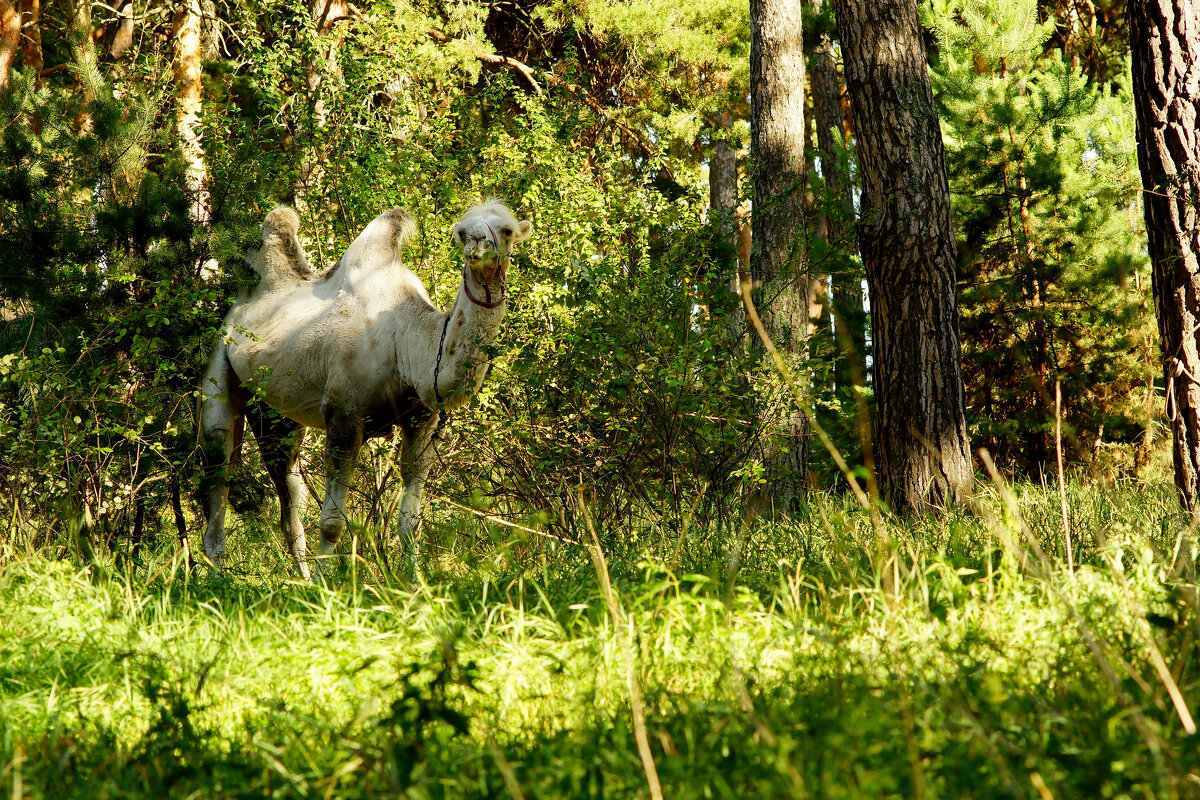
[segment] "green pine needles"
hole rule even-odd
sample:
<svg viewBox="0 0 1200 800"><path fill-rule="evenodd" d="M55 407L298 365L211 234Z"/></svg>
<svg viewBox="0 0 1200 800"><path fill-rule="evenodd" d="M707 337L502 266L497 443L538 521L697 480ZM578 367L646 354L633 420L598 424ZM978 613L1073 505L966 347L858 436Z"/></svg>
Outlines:
<svg viewBox="0 0 1200 800"><path fill-rule="evenodd" d="M1067 457L1103 454L1105 439L1129 444L1147 436L1154 366L1152 312L1148 302L1148 264L1143 254L1127 79L1106 86L1092 82L1057 50L1043 51L1054 22L1038 22L1035 0L936 3L925 21L938 35L934 79L945 138L959 250L964 370L973 440L1016 468L1034 470L1055 459L1055 382L1061 380Z"/></svg>

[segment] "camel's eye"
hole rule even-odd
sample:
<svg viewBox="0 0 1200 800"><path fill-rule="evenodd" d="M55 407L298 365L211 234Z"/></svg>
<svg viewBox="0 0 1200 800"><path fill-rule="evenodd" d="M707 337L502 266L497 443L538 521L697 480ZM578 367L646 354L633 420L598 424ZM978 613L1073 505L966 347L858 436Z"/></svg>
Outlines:
<svg viewBox="0 0 1200 800"><path fill-rule="evenodd" d="M513 229L509 227L505 227L501 229L501 234L506 238L510 238L513 234Z"/></svg>

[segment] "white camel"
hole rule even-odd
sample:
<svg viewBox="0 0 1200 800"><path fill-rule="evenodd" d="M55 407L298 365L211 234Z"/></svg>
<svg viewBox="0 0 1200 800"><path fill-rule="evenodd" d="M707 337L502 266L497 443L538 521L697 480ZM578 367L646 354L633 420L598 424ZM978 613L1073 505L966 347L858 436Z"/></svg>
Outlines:
<svg viewBox="0 0 1200 800"><path fill-rule="evenodd" d="M306 427L325 429L326 485L320 517L321 555L330 554L346 525L346 496L362 441L386 434L397 426L402 434L401 468L404 490L399 516L399 537L413 565L418 557L417 533L423 486L432 464L432 441L443 411L463 403L484 379L487 358L480 346L496 336L505 312L507 270L514 245L530 235L530 221L519 221L501 201L491 200L469 209L453 227L463 249L464 269L457 297L449 312L438 311L418 277L400 263L400 248L416 233L415 221L403 208L386 211L369 224L332 269L313 273L298 238L299 217L288 207L275 208L262 224L263 243L253 263L262 280L253 289L243 292L224 320L223 339L211 356L201 393L201 428L208 521L203 543L207 557L219 566L226 549L225 522L228 494L224 470L238 452L247 415L280 500L281 529L303 579L312 580L301 516L306 492L296 462Z"/></svg>

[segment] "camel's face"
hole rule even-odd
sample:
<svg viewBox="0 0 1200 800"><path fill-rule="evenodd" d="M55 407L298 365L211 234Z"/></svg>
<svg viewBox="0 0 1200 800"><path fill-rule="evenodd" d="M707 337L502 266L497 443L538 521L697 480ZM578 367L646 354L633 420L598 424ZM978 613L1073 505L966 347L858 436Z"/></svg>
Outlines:
<svg viewBox="0 0 1200 800"><path fill-rule="evenodd" d="M474 226L469 231L461 227L457 232L460 242L463 246L463 252L464 260L471 269L478 270L493 266L496 259L504 257L503 246L503 230L496 230L490 226L480 224Z"/></svg>
<svg viewBox="0 0 1200 800"><path fill-rule="evenodd" d="M492 213L475 215L459 221L454 227L455 234L463 248L463 255L466 265L480 278L492 271L502 262L509 258L515 244L528 237L532 226L528 220L517 221L509 214Z"/></svg>

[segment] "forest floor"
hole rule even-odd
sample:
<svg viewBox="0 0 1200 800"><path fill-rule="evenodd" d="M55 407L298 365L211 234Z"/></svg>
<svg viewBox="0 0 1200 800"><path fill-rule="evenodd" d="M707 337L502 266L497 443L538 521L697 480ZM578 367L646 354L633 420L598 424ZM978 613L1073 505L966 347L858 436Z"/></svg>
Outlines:
<svg viewBox="0 0 1200 800"><path fill-rule="evenodd" d="M888 797L1170 798L1200 796L1200 736L1188 735L1200 695L1196 583L1172 564L1189 527L1168 486L1074 486L1068 498L1074 566L1067 564L1058 494L1040 487L1021 487L1009 505L996 489L985 489L974 511L915 525L886 522L881 530L839 498L819 497L800 519L710 529L602 536L620 608L616 625L587 549L550 540L493 540L479 523L444 520L433 526L441 542L472 525L472 556L442 554L419 587L381 577L368 561L348 559L335 567L326 587L295 582L272 537L243 537L241 560L222 573L184 570L167 541L132 572L58 550L0 545L0 798L430 797L649 798L647 768L639 753L625 659L634 658L652 764L667 798ZM889 580L871 565L881 548L899 553Z"/></svg>

